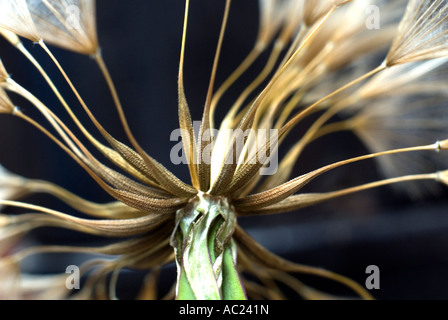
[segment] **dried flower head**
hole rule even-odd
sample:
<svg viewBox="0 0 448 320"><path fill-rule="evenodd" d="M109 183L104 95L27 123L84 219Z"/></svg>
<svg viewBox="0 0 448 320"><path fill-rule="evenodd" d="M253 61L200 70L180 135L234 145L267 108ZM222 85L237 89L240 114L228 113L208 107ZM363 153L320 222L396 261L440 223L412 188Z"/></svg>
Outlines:
<svg viewBox="0 0 448 320"><path fill-rule="evenodd" d="M447 80L445 76L448 64L448 58L433 59L428 61L420 61L401 65L388 69L372 78L359 89L357 94L364 99L372 98L383 95L414 94L420 92L423 94L431 92L438 93L443 93L445 86ZM388 86L382 85L387 82Z"/></svg>
<svg viewBox="0 0 448 320"><path fill-rule="evenodd" d="M397 35L386 59L387 64L391 66L404 63L448 56L448 3L444 0L410 0L405 13L399 27Z"/></svg>
<svg viewBox="0 0 448 320"><path fill-rule="evenodd" d="M11 1L0 1L0 27L1 27L17 34L30 40L34 42L38 42L41 38L32 19L27 5L26 0L13 0Z"/></svg>
<svg viewBox="0 0 448 320"><path fill-rule="evenodd" d="M442 107L447 97L443 92L448 83L441 80L437 90L420 90L418 95L409 95L411 86L419 86L437 72L446 76L443 60L420 61L447 55L444 46L439 40L445 36L444 18L436 13L436 9L446 10L447 1L410 1L399 27L398 8L405 9L402 2L383 1L313 0L260 0L260 20L254 48L223 84L215 91L219 61L232 1L226 0L224 12L200 125L196 131L185 90L184 73L189 4L186 0L178 79L178 109L182 156L191 179L188 183L180 179L144 150L132 133L111 77L98 49L95 22L95 1L9 0L0 3L0 26L40 44L60 72L101 138L96 137L82 121L48 74L29 51L8 33L3 33L37 69L69 116L69 121L61 120L58 109L47 104L9 77L6 88L29 102L44 118L38 118L14 108L4 90L0 88L0 112L10 113L32 125L57 145L87 173L113 200L108 203L99 203L82 198L59 186L47 181L12 177L9 173L0 171L0 206L22 208L28 212L8 219L0 215L0 239L20 239L36 228L49 227L64 229L108 240L97 245L35 246L6 253L0 260L0 293L2 279L14 279L4 285L14 289L14 298L66 298L70 293L61 289L65 284L61 275L47 276L20 274L19 267L27 257L48 253L87 253L95 258L75 262L86 284L71 297L82 299L115 299L118 279L124 269L145 270L149 273L138 297L158 297L155 282L162 266L173 262L177 269L177 280L166 298L189 299L209 299L286 298L280 287L286 286L305 299L339 298L309 287L289 273L299 273L323 277L344 285L358 296L367 299L373 298L361 285L344 276L322 269L289 262L265 249L241 227L239 218L289 212L375 187L426 180L444 183L445 173L408 154L432 154L430 164L435 165L448 148L448 124ZM45 41L63 48L86 54L92 54L109 88L129 144L119 141L101 124L57 59L45 45ZM300 175L293 174L294 165L307 147L320 138L344 130L354 132L364 143L371 153L325 164ZM306 192L304 187L330 171L369 159L379 159L387 178L333 191ZM251 68L262 53L269 53L263 69L240 93L219 126L215 124L215 111L223 105L221 98ZM68 213L17 200L20 196L39 193L50 195L62 201L78 214ZM383 28L374 31L366 29L362 13L368 3L385 7ZM403 171L396 161L416 161L411 173ZM385 63L378 64L383 49L392 42ZM77 8L78 20L74 20L69 9ZM346 118L341 121L332 121L340 112ZM7 74L2 66L0 73L6 80ZM320 88L328 83L329 93ZM299 136L296 130L299 125L303 131ZM280 149L284 157L277 159Z"/></svg>
<svg viewBox="0 0 448 320"><path fill-rule="evenodd" d="M81 53L91 55L96 53L98 49L98 43L96 31L95 8L95 0L71 0L67 1L45 0L26 0L28 8L39 34L44 41L50 44Z"/></svg>

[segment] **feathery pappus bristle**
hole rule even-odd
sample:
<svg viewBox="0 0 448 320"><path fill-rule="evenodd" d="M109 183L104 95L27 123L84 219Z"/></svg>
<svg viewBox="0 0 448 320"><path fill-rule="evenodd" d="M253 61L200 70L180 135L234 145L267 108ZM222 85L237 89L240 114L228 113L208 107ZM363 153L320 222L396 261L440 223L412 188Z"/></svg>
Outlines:
<svg viewBox="0 0 448 320"><path fill-rule="evenodd" d="M429 144L442 139L448 135L448 112L445 105L447 96L440 94L434 96L430 95L422 96L417 93L414 95L408 94L403 95L387 96L374 99L366 103L355 117L351 121L352 128L355 133L365 144L371 152L377 152L420 144ZM381 172L387 177L392 177L423 172L433 172L445 167L448 157L442 153L421 153L403 154L382 157L377 159ZM398 190L404 190L412 196L421 197L425 196L425 191L436 192L437 186L428 182L424 188L421 183L408 183L396 186Z"/></svg>
<svg viewBox="0 0 448 320"><path fill-rule="evenodd" d="M38 42L41 38L37 30L29 11L27 4L25 0L10 0L6 1L0 1L0 27L4 28L34 42Z"/></svg>
<svg viewBox="0 0 448 320"><path fill-rule="evenodd" d="M96 31L95 10L96 5L94 0L68 0L64 1L48 0L26 0L28 8L37 30L41 38L46 42L53 45L84 54L91 55L96 53L98 49L98 43Z"/></svg>
<svg viewBox="0 0 448 320"><path fill-rule="evenodd" d="M443 58L433 59L426 61L419 61L396 66L389 68L382 73L378 74L366 83L358 90L357 95L364 99L373 98L380 95L417 94L420 90L422 94L427 94L431 92L441 92L445 91L447 79L446 72L448 69L448 58Z"/></svg>
<svg viewBox="0 0 448 320"><path fill-rule="evenodd" d="M399 27L398 32L386 58L386 62L389 66L416 61L443 57L448 55L448 1L444 0L410 0L405 13Z"/></svg>
<svg viewBox="0 0 448 320"><path fill-rule="evenodd" d="M305 19L304 21L307 26L311 26L317 22L321 18L330 12L330 10L334 9L337 7L345 4L353 0L305 0L304 11L304 15Z"/></svg>

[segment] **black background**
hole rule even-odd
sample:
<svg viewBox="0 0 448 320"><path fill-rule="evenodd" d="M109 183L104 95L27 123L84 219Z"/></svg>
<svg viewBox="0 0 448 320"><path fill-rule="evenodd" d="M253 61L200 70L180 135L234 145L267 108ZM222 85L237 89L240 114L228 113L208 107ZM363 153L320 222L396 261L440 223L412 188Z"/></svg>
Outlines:
<svg viewBox="0 0 448 320"><path fill-rule="evenodd" d="M325 268L348 276L363 284L366 278L365 270L368 265L378 265L381 271L381 288L371 293L378 299L448 299L448 234L448 207L444 193L411 202L407 196L389 188L382 188L343 198L297 212L269 217L252 217L239 220L240 224L261 243L273 251L296 262ZM135 1L104 0L97 3L98 32L103 54L117 87L133 132L144 148L185 182L189 177L186 166L176 166L171 163L169 153L175 143L169 140L171 131L178 128L177 111L177 76L184 8L184 2L180 0L156 1ZM0 115L0 163L13 172L31 178L50 180L85 198L99 202L110 201L109 197L90 177L56 146L33 128L12 116ZM193 0L191 6L186 52L185 79L186 94L194 120L200 120L206 93L224 5L224 1ZM106 86L94 62L90 58L56 48L52 48L91 109L106 129L120 140L126 141ZM258 22L257 0L233 2L218 72L217 80L220 84L249 52L257 34ZM295 168L296 175L334 161L368 152L353 135L343 133L324 139L307 149L302 160ZM14 79L33 92L65 120L70 123L64 112L40 77L21 55L0 38L0 56ZM323 192L380 179L375 162L366 162L324 175L306 189ZM49 60L37 45L27 42L27 46L52 75L62 92L85 124L89 122ZM73 241L89 244L90 238L69 232L47 230L34 233L34 239L28 241L67 243ZM222 116L241 88L256 75L267 56L265 54L239 83L237 88L224 97L217 116ZM67 260L55 260L49 257L28 261L28 270L58 272ZM132 280L138 282L142 275L131 272L121 277L119 297L130 298L136 290ZM48 197L36 196L28 200L69 212L68 208ZM337 290L328 281L307 277L300 278L322 290ZM31 106L14 96L14 101L26 113L36 115ZM175 268L166 269L166 283L174 280Z"/></svg>

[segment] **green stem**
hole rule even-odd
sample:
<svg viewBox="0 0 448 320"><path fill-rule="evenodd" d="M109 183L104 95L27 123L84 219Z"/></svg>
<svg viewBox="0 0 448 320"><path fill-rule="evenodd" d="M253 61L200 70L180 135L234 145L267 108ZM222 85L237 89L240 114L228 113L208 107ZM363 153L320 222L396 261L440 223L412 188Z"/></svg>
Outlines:
<svg viewBox="0 0 448 320"><path fill-rule="evenodd" d="M214 198L205 194L201 194L188 206L178 211L176 217L176 226L171 239L171 245L174 247L178 272L177 294L176 299L181 300L239 300L246 299L245 291L241 283L236 267L236 247L232 239L236 224L235 214L225 198Z"/></svg>

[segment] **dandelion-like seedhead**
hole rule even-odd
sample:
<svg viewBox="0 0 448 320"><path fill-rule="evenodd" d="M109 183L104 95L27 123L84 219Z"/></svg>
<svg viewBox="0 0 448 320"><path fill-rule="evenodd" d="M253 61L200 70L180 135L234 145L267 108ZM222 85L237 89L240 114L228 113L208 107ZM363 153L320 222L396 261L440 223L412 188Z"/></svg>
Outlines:
<svg viewBox="0 0 448 320"><path fill-rule="evenodd" d="M386 60L389 65L392 65L441 57L447 56L448 30L448 20L447 16L448 10L448 4L442 0L435 0L437 1L427 0L422 1L414 0L409 2L404 16L400 24L397 35L392 45Z"/></svg>
<svg viewBox="0 0 448 320"><path fill-rule="evenodd" d="M30 39L31 41L38 42L41 38L39 34L33 21L26 2L25 0L16 0L12 1L2 1L0 4L0 27L6 29L23 37Z"/></svg>
<svg viewBox="0 0 448 320"><path fill-rule="evenodd" d="M55 0L42 1L26 0L31 16L41 38L47 43L80 53L93 55L97 52L98 46L95 15L95 1L87 0L55 1Z"/></svg>
<svg viewBox="0 0 448 320"><path fill-rule="evenodd" d="M258 33L253 49L223 83L218 83L219 63L232 1L226 0L201 121L198 128L193 120L188 97L188 75L183 73L188 49L189 1L186 2L178 72L178 116L182 158L191 181L184 183L141 146L126 118L127 105L121 101L102 55L96 29L96 4L94 0L5 0L0 3L0 34L33 66L61 106L46 105L38 93L28 89L7 74L8 61L0 62L0 112L22 119L49 138L111 197L111 202L99 203L84 199L49 181L28 179L13 175L0 167L0 206L25 210L23 214L4 214L0 216L0 297L46 299L117 299L116 285L123 269L145 270L148 274L138 298L160 298L156 280L164 265L173 264L178 268L176 282L164 298L191 299L287 298L280 288L287 286L304 299L341 298L309 287L290 273L319 276L342 284L361 298L373 298L365 288L347 277L322 269L290 262L270 252L254 240L239 224L239 218L290 212L376 187L398 185L420 189L423 182L446 184L444 154L448 147L446 108L446 18L439 11L446 11L448 1L336 0L260 0ZM95 116L98 106L90 106L47 44L91 56L104 76L127 141L118 141ZM295 177L294 168L315 140L348 130L358 136L370 153L330 162ZM385 179L336 190L303 191L308 184L325 178L325 173L371 159L378 160ZM20 272L26 258L47 254L69 253L74 260L82 254L89 258L73 262L83 280L80 290L69 291L65 273L45 276ZM60 228L106 240L99 245L61 245L57 243L24 247L23 239L40 227ZM72 101L66 99L56 82L35 57L22 38L38 43L60 73L87 118L82 121ZM26 202L25 196L43 193L55 197L70 207L76 214L64 212ZM369 29L366 24L366 9L370 6L381 8L381 28ZM262 69L249 84L239 89L238 82L260 60L264 61ZM16 96L37 110L40 117L13 106ZM240 93L231 106L224 105L223 99L230 87ZM224 109L228 111L221 122L216 111Z"/></svg>
<svg viewBox="0 0 448 320"><path fill-rule="evenodd" d="M444 74L447 67L448 58L440 58L427 61L415 62L401 65L388 69L374 77L360 88L357 94L364 99L370 99L380 96L412 94L417 94L421 91L422 94L442 92L446 81ZM389 84L387 87L382 85L385 81Z"/></svg>

